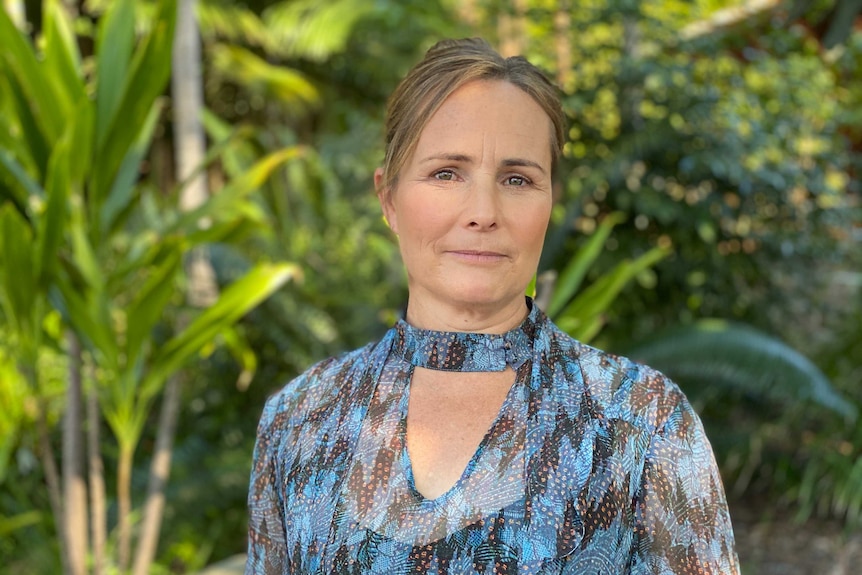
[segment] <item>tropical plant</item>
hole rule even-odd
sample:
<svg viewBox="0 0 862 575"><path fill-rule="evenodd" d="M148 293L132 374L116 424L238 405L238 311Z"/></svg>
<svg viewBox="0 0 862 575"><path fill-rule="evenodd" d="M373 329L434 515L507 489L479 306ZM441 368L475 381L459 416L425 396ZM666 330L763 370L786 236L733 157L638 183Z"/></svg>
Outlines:
<svg viewBox="0 0 862 575"><path fill-rule="evenodd" d="M104 447L97 433L103 417L117 443L116 499L118 507L115 565L124 571L130 563L132 535L132 464L153 404L167 380L217 337L299 271L291 264L261 264L227 287L213 306L198 314L188 311L181 326L171 322L166 311L179 303L184 254L197 245L226 240L252 225L256 216L247 198L288 155L272 154L221 190L214 198L186 215L139 176L161 113L160 96L169 78L176 3L161 0L149 31L135 38L133 2L126 0L114 3L100 21L93 64L86 64L79 51L69 17L60 2L46 1L42 51L37 51L0 10L0 34L2 81L0 159L0 303L11 356L16 358L15 366L39 401L40 452L49 486L65 571L78 574L85 571L88 521L93 527L93 564L98 573L107 568L107 514L102 466ZM63 348L69 362L64 421L62 490L55 464L42 392L39 356L44 346ZM166 477L154 472L148 497L160 497ZM50 332L45 326L59 311L63 327ZM83 433L86 426L89 481L84 466ZM136 573L146 573L149 560L136 561ZM170 457L170 449L156 452L156 458ZM87 512L88 489L92 510ZM82 412L86 395L87 413Z"/></svg>
<svg viewBox="0 0 862 575"><path fill-rule="evenodd" d="M259 207L272 224L246 239L242 246L216 252L215 264L227 273L236 263L260 257L305 261L309 272L287 297L273 298L246 327L264 366L277 382L301 370L319 358L364 344L382 330L405 302L405 282L391 235L383 224L372 183L373 168L383 159L382 110L400 75L435 38L458 26L447 18L440 2L346 0L334 3L284 2L270 4L253 18L241 20L231 7L232 23L219 16L225 5L201 4L202 28L207 51L240 48L266 52L268 61L311 82L316 99L294 102L275 96L261 98L267 82L247 84L235 76L215 78L208 94L211 111L205 115L209 139L226 147L220 167L228 177L235 177L272 149L293 149L295 154L261 191ZM243 88L223 109L222 97L231 83ZM252 134L248 139L227 141L238 123ZM379 66L382 49L391 65ZM239 116L237 102L247 104L247 112ZM210 78L220 76L220 70L210 66ZM255 22L239 27L238 22Z"/></svg>
<svg viewBox="0 0 862 575"><path fill-rule="evenodd" d="M858 496L859 456L860 447L857 420L862 403L855 385L842 385L839 373L831 372L831 378L805 356L782 341L749 326L717 319L708 319L666 330L625 348L625 353L660 370L679 383L703 418L730 491L736 496L766 493L778 502L795 507L797 517L804 520L813 514L843 518L851 528L862 522L862 499ZM860 344L858 325L855 334L828 345L843 361L854 361L845 353Z"/></svg>
<svg viewBox="0 0 862 575"><path fill-rule="evenodd" d="M660 370L681 385L698 411L709 411L718 445L723 446L722 437L733 427L730 421L732 414L709 408L711 403L728 404L728 398L741 395L759 402L800 410L803 406L815 405L851 424L858 416L858 406L840 394L826 375L806 357L782 341L748 325L716 319L704 319L657 333L641 341L616 348L630 357ZM539 301L562 329L581 341L587 342L597 335L603 324L607 310L628 282L671 253L670 247L656 247L633 261L620 261L612 272L596 276L587 288L581 289L582 285L610 236L613 227L623 221L624 215L615 212L605 219L577 252L558 278L553 278L544 285L540 280ZM745 471L736 483L740 490L750 478L751 461L761 455L755 449L746 461L737 465ZM728 458L728 448L720 454Z"/></svg>
<svg viewBox="0 0 862 575"><path fill-rule="evenodd" d="M0 501L0 556L13 558L0 572L57 572L45 554L15 544L27 539L54 545L43 477L31 464L30 450L43 454L31 429L43 426L48 444L55 443L70 371L82 373L84 392L105 380L104 353L80 333L82 365L70 361L72 322L61 282L107 303L106 333L125 352L129 303L161 263L171 294L139 360L141 373L148 373L151 353L199 313L187 309L181 293L189 278L166 263L174 252L205 245L221 283L240 277L258 260L302 261L305 277L219 336L224 345L195 366L180 388L195 418L180 418L170 500L159 562L189 568L241 549L246 473L256 418L265 395L314 360L363 343L384 329L406 299L394 243L380 220L371 189L371 172L382 156L380 114L397 79L437 37L481 34L556 73L573 123L561 168L561 188L541 269L563 270L551 289L540 281L538 297L577 336L613 350L632 335L644 338L663 326L719 313L768 328L803 350L799 316L827 311L828 297L811 307L810 293L798 289L825 275L811 270L848 264L833 239L847 234L853 189L858 190L845 143L860 143L858 74L862 44L841 13L857 0L795 2L800 18L782 2L726 27L714 12L740 2L638 2L605 0L580 5L569 0L340 0L336 2L199 0L209 137L219 162L206 173L216 189L229 182L217 207L190 215L180 213L167 169L173 143L162 112L153 112L151 138L137 135L140 165L129 159L130 201L116 194L103 210L114 223L108 233L90 230L90 172L106 168L72 138L70 164L84 172L70 192L56 260L44 288L25 290L36 257L25 250L14 268L17 290L2 294L10 302L37 302L27 315L0 309L0 372L18 375L0 380L0 398L23 402L0 416L0 455L12 459ZM852 469L838 456L857 457L859 437L849 436L833 414L778 385L778 401L748 390L716 385L726 396L705 405L716 448L736 487L769 482L809 512L851 503ZM83 77L86 94L104 104L99 92L101 57L103 16L116 2L87 0L66 38L84 49L59 74L55 15L59 3L28 12L40 50L19 69L45 71L36 92L51 95L44 115L45 98L17 94L8 60L17 60L5 27L0 37L0 193L11 242L49 243L44 224L50 189L46 174L60 135L38 136L41 125L74 117L64 77ZM80 278L70 217L80 198L81 227L106 284L100 296ZM135 2L135 42L119 40L114 55L130 64L128 49L158 28L155 2ZM821 354L811 353L846 397L853 387L839 377L858 368L829 369ZM142 269L121 262L154 249L156 233L168 238L160 255L138 256ZM600 281L623 288L611 303L604 289L584 287ZM102 439L102 452L111 465L118 460L114 441ZM834 27L843 29L838 49L822 50ZM148 447L156 434L147 417L140 445ZM134 477L146 476L145 463L137 456ZM619 211L627 216L601 241ZM115 530L106 543L114 555L119 541ZM667 257L650 247L673 245ZM651 266L637 256L649 253L657 260ZM802 425L800 409L813 420ZM262 194L245 193L260 183Z"/></svg>
<svg viewBox="0 0 862 575"><path fill-rule="evenodd" d="M586 343L593 339L604 325L606 312L626 285L672 252L670 245L656 246L633 260L623 259L610 271L592 280L588 287L581 289L591 268L600 255L614 227L624 221L625 217L622 213L612 213L607 216L574 255L559 275L543 287L552 289L539 294L539 300L546 312L560 327L574 338Z"/></svg>
<svg viewBox="0 0 862 575"><path fill-rule="evenodd" d="M808 358L781 341L749 326L716 319L705 319L656 334L626 350L629 355L662 371L683 386L693 401L702 404L721 396L729 389L774 402L799 402L815 404L851 422L858 416L855 405L837 393L827 376Z"/></svg>

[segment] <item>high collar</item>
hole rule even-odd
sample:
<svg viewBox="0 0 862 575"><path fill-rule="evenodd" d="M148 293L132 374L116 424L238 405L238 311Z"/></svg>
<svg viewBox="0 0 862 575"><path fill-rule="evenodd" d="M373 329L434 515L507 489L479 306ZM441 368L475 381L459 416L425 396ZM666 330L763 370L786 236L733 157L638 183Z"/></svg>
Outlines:
<svg viewBox="0 0 862 575"><path fill-rule="evenodd" d="M412 326L402 319L394 325L397 335L395 342L394 352L414 366L438 370L468 372L491 371L501 371L510 366L516 370L531 357L534 340L538 326L545 318L543 313L528 297L527 304L530 310L527 316L518 327L501 334L425 330Z"/></svg>

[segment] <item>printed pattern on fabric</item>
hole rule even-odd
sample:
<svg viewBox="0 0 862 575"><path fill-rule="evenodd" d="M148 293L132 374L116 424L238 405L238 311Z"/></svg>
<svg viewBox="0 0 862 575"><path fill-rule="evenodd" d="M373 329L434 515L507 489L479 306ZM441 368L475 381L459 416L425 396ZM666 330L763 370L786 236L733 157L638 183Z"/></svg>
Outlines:
<svg viewBox="0 0 862 575"><path fill-rule="evenodd" d="M250 518L247 575L356 573L513 574L739 574L725 495L711 449L698 418L678 387L656 371L579 343L563 333L530 301L531 311L520 327L501 335L426 331L400 321L377 343L317 364L268 400L259 425L249 496ZM415 366L459 372L515 370L515 381L496 419L459 480L447 493L429 501L415 489L405 437L410 381Z"/></svg>

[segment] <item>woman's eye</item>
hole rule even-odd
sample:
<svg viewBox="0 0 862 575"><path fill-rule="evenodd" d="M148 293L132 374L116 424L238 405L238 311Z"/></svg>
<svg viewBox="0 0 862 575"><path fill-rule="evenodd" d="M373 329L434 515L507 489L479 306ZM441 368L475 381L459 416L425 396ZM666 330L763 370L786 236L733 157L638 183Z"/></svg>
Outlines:
<svg viewBox="0 0 862 575"><path fill-rule="evenodd" d="M455 177L453 170L441 170L434 173L433 177L438 180L449 181L453 180Z"/></svg>
<svg viewBox="0 0 862 575"><path fill-rule="evenodd" d="M516 186L522 186L527 185L528 181L525 177L517 175L509 176L505 180L507 185Z"/></svg>

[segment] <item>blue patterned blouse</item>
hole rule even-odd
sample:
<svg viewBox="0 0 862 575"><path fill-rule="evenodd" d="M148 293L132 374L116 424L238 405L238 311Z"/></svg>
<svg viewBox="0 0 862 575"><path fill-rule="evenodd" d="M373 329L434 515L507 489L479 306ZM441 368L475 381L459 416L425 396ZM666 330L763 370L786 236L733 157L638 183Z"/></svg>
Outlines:
<svg viewBox="0 0 862 575"><path fill-rule="evenodd" d="M487 574L739 574L726 499L714 458L698 417L676 385L649 368L581 344L559 330L534 304L520 327L501 335L419 330L400 320L379 342L315 365L268 400L259 425L249 497L250 519L247 575L358 573L401 575L410 573ZM499 371L511 366L517 377L498 415L460 479L448 492L431 501L415 490L405 438L411 374L415 366L452 371Z"/></svg>

